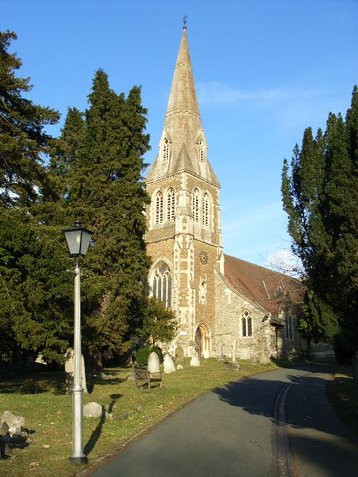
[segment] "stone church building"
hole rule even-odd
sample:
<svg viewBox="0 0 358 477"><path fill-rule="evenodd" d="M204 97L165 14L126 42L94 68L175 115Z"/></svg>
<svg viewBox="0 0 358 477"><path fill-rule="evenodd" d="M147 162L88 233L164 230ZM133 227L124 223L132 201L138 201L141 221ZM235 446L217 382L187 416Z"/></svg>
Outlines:
<svg viewBox="0 0 358 477"><path fill-rule="evenodd" d="M177 336L169 346L169 351L173 353L178 346L182 347L186 356L191 356L197 351L201 357L234 357L265 362L282 354L297 353L303 345L295 326L302 296L302 288L299 281L284 275L225 254L223 253L220 211L220 183L209 162L207 140L201 122L186 34L186 26L184 25L171 88L158 154L146 177L147 191L152 200L147 210L148 228L146 236L147 250L152 262L149 278L150 293L176 312L179 328Z"/></svg>

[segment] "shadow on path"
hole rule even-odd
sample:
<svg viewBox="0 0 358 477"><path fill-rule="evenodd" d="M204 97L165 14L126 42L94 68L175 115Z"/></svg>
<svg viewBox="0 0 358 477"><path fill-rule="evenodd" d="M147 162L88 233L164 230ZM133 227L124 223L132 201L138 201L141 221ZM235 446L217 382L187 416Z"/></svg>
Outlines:
<svg viewBox="0 0 358 477"><path fill-rule="evenodd" d="M214 390L221 400L232 406L236 406L253 415L262 415L270 418L274 426L283 425L275 419L274 409L281 389L285 386L290 386L285 405L285 419L289 430L290 446L300 464L300 469L304 469L306 473L298 474L304 476L332 476L358 477L358 436L342 424L327 398L326 389L328 375L332 370L331 366L317 365L313 366L302 364L289 369L282 369L235 382Z"/></svg>

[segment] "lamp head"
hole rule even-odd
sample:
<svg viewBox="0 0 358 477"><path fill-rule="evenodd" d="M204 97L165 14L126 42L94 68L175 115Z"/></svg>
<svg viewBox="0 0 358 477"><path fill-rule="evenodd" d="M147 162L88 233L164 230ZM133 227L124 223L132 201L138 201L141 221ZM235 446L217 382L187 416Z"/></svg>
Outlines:
<svg viewBox="0 0 358 477"><path fill-rule="evenodd" d="M89 245L92 234L92 232L82 227L79 221L76 221L73 227L69 228L63 230L65 235L66 240L70 256L79 258L77 257L85 256Z"/></svg>

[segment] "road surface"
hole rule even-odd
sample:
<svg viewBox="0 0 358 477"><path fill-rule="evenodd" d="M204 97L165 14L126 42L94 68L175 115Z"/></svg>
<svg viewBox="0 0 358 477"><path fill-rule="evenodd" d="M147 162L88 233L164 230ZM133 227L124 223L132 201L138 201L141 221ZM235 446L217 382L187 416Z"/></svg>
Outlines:
<svg viewBox="0 0 358 477"><path fill-rule="evenodd" d="M93 473L92 477L302 477L358 477L358 437L342 425L328 402L325 389L330 373L328 366L318 365L296 365L292 368L277 370L229 384L204 395L163 421L159 426L127 446L114 458L108 461Z"/></svg>

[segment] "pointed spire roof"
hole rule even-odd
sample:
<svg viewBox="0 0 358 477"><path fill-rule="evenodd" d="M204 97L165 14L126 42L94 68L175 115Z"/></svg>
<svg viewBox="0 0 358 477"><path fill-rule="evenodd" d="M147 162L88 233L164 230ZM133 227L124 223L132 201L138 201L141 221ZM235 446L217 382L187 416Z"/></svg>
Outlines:
<svg viewBox="0 0 358 477"><path fill-rule="evenodd" d="M200 123L200 117L199 110L194 83L192 68L186 33L186 27L184 27L176 63L167 109L165 127L171 115L185 111L195 115Z"/></svg>
<svg viewBox="0 0 358 477"><path fill-rule="evenodd" d="M183 171L192 173L218 186L219 182L207 160L199 161L199 143L202 139L206 154L206 142L204 132L202 128L191 63L186 31L186 23L184 23L182 35L170 92L164 124L161 142L166 138L169 145L169 159L164 162L160 152L147 174L147 180L156 180Z"/></svg>

